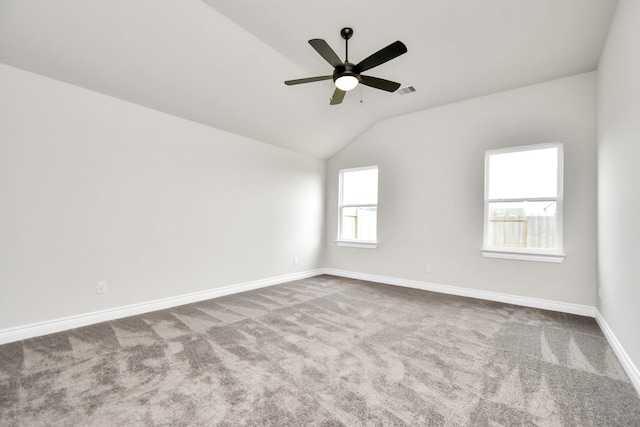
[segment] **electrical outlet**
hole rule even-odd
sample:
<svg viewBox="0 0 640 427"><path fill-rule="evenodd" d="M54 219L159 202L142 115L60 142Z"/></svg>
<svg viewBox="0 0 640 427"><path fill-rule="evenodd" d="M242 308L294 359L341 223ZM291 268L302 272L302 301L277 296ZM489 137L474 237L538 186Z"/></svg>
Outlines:
<svg viewBox="0 0 640 427"><path fill-rule="evenodd" d="M97 285L96 290L97 288L97 294L103 294L107 292L107 282L99 282Z"/></svg>
<svg viewBox="0 0 640 427"><path fill-rule="evenodd" d="M426 271L427 273L431 273L432 271L432 267L429 263L426 267Z"/></svg>
<svg viewBox="0 0 640 427"><path fill-rule="evenodd" d="M293 262L294 260L294 265L298 265L298 257L294 257Z"/></svg>
<svg viewBox="0 0 640 427"><path fill-rule="evenodd" d="M600 287L598 287L598 295L599 299L602 299L602 288Z"/></svg>

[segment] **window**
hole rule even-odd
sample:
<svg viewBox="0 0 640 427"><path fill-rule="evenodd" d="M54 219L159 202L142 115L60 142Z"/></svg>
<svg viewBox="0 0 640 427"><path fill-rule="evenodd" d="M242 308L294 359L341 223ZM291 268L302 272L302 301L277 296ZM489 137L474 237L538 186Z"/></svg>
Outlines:
<svg viewBox="0 0 640 427"><path fill-rule="evenodd" d="M553 143L486 151L485 157L485 187L483 256L493 257L552 262L562 262L564 258L562 248L563 146L559 143Z"/></svg>
<svg viewBox="0 0 640 427"><path fill-rule="evenodd" d="M377 204L378 182L378 166L339 170L339 210L338 245L371 248L375 248L377 243Z"/></svg>

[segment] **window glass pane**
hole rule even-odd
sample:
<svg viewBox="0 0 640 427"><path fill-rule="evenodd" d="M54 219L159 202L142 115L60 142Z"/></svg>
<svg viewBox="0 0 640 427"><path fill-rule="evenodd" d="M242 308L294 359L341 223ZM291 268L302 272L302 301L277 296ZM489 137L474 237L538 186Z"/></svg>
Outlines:
<svg viewBox="0 0 640 427"><path fill-rule="evenodd" d="M376 241L377 208L373 206L370 207L353 207L343 208L341 220L342 234L341 239L357 240L367 240Z"/></svg>
<svg viewBox="0 0 640 427"><path fill-rule="evenodd" d="M377 204L378 180L378 169L371 169L351 171L347 171L343 172L343 186L342 205L367 204Z"/></svg>
<svg viewBox="0 0 640 427"><path fill-rule="evenodd" d="M503 199L549 197L557 197L558 161L558 148L548 148L489 155L489 199Z"/></svg>
<svg viewBox="0 0 640 427"><path fill-rule="evenodd" d="M492 246L512 248L529 248L553 250L557 249L557 202L532 202L522 201L524 202L500 203L489 203L488 245Z"/></svg>

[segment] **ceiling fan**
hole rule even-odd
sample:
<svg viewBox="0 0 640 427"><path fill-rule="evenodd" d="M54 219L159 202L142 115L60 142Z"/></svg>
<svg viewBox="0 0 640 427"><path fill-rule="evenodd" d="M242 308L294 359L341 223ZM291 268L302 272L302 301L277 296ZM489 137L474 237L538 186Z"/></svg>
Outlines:
<svg viewBox="0 0 640 427"><path fill-rule="evenodd" d="M362 75L361 73L393 59L407 52L406 46L400 41L394 42L371 55L356 65L348 61L348 40L353 36L353 28L346 27L341 30L341 35L345 42L345 59L344 63L323 39L309 39L309 43L334 69L333 75L320 76L285 81L285 85L294 85L319 81L333 79L336 88L330 101L330 105L341 104L347 91L354 89L360 83L378 89L393 92L400 88L400 83L395 82L375 77Z"/></svg>

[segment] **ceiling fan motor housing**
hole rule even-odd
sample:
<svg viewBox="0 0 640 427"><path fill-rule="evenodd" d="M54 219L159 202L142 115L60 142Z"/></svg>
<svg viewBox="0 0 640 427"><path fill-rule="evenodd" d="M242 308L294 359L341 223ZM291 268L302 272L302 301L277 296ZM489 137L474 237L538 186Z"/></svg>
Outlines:
<svg viewBox="0 0 640 427"><path fill-rule="evenodd" d="M360 75L360 71L355 64L348 62L343 63L343 64L336 66L333 75L333 81L335 82L338 78L346 76L352 76L357 78L359 83L363 82L362 81Z"/></svg>

